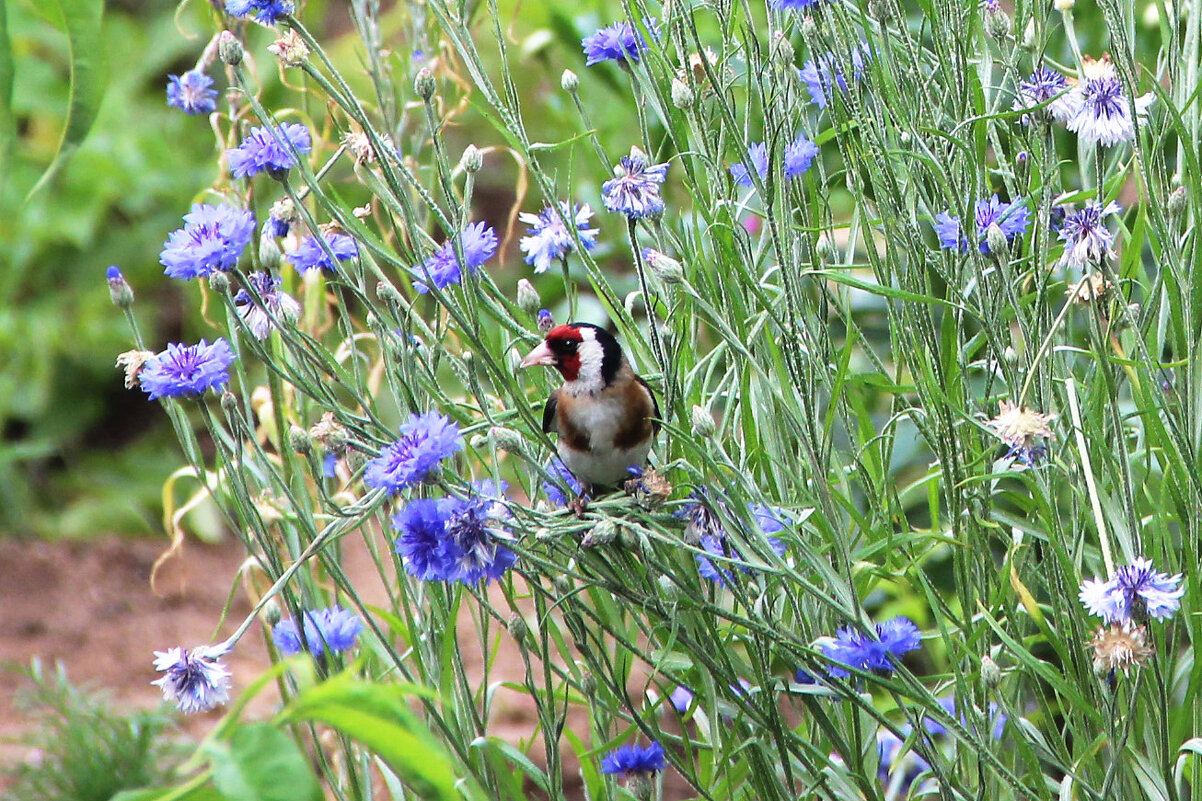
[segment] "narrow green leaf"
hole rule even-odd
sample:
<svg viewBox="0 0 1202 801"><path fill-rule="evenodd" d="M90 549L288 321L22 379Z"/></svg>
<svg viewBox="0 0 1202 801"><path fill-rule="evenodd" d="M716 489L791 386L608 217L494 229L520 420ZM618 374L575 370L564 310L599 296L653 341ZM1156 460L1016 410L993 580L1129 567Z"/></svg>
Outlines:
<svg viewBox="0 0 1202 801"><path fill-rule="evenodd" d="M104 63L105 47L102 34L103 0L47 0L45 8L60 20L68 39L71 76L70 97L66 123L54 158L27 197L34 195L56 175L87 135L97 116L106 86ZM0 75L0 93L4 90Z"/></svg>

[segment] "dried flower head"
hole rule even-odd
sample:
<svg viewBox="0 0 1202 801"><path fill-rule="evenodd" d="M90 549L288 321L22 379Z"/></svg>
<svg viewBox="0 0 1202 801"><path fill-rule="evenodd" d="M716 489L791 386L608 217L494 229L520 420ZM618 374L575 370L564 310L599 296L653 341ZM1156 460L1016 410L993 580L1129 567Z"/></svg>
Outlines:
<svg viewBox="0 0 1202 801"><path fill-rule="evenodd" d="M1098 628L1090 643L1094 653L1094 669L1099 674L1122 670L1125 674L1129 668L1143 666L1154 653L1154 648L1148 640L1145 626L1114 625Z"/></svg>
<svg viewBox="0 0 1202 801"><path fill-rule="evenodd" d="M1028 466L1033 466L1048 453L1045 441L1053 435L1049 425L1055 416L1040 413L1028 407L1022 407L1003 399L999 404L999 414L986 423L1000 439L1010 447L1008 456L1014 456Z"/></svg>
<svg viewBox="0 0 1202 801"><path fill-rule="evenodd" d="M628 471L632 477L624 483L624 489L627 494L634 496L639 503L646 508L655 508L662 504L672 492L672 486L668 480L652 468L629 467Z"/></svg>
<svg viewBox="0 0 1202 801"><path fill-rule="evenodd" d="M154 357L153 351L134 349L120 354L116 362L116 366L125 369L125 389L132 389L138 387L138 377L146 361Z"/></svg>
<svg viewBox="0 0 1202 801"><path fill-rule="evenodd" d="M361 129L357 127L344 134L342 141L354 158L356 166L374 163L378 160L378 153L367 134ZM391 138L386 134L381 136L381 142L385 148L391 151L395 151Z"/></svg>
<svg viewBox="0 0 1202 801"><path fill-rule="evenodd" d="M284 67L300 67L306 62L310 54L310 49L297 32L293 29L290 29L272 44L268 46L267 50L276 56Z"/></svg>
<svg viewBox="0 0 1202 801"><path fill-rule="evenodd" d="M1102 298L1113 288L1113 284L1100 273L1096 272L1090 274L1069 288L1066 293L1072 302L1080 304L1087 305Z"/></svg>

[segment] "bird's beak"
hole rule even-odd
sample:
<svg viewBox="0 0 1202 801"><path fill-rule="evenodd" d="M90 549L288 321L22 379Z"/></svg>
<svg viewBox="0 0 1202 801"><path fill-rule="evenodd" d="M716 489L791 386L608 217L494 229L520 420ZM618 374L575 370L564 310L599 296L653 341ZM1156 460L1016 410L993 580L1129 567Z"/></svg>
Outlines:
<svg viewBox="0 0 1202 801"><path fill-rule="evenodd" d="M519 368L526 368L532 366L552 366L556 364L556 357L544 340L521 361Z"/></svg>

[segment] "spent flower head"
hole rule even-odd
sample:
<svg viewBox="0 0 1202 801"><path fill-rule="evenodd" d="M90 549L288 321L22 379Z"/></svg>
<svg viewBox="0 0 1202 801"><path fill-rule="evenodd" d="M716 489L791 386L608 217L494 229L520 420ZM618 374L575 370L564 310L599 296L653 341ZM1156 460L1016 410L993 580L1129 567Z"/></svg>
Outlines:
<svg viewBox="0 0 1202 801"><path fill-rule="evenodd" d="M448 418L434 411L420 415L414 414L400 427L400 437L366 465L364 480L369 487L382 488L393 494L424 481L433 474L441 462L463 447L463 441L457 425Z"/></svg>
<svg viewBox="0 0 1202 801"><path fill-rule="evenodd" d="M255 226L254 216L250 211L225 205L194 204L188 214L183 217L185 226L170 234L160 254L160 262L164 267L164 273L172 278L187 280L207 276L214 272L232 269L252 238Z"/></svg>
<svg viewBox="0 0 1202 801"><path fill-rule="evenodd" d="M560 212L549 206L538 214L524 213L519 215L519 220L528 226L528 235L520 239L520 248L526 255L525 262L534 266L534 274L544 273L554 261L563 259L575 249L575 239L561 218ZM596 246L599 231L588 226L594 214L589 205L560 202L559 206L563 217L572 221L584 250L591 250Z"/></svg>
<svg viewBox="0 0 1202 801"><path fill-rule="evenodd" d="M353 647L359 634L365 627L360 617L352 611L333 606L328 608L302 612L304 634L293 618L284 619L272 629L272 639L278 649L286 655L294 655L307 650L315 657L322 657L327 650L332 653L342 652Z"/></svg>
<svg viewBox="0 0 1202 801"><path fill-rule="evenodd" d="M214 82L203 70L195 69L185 72L182 76L170 75L167 87L167 104L191 115L209 114L216 111L217 91L211 88Z"/></svg>
<svg viewBox="0 0 1202 801"><path fill-rule="evenodd" d="M228 367L237 359L227 341L219 337L211 345L202 339L197 345L169 344L166 350L146 359L138 376L141 387L152 400L164 397L180 397L197 396L209 389L221 389L229 380Z"/></svg>
<svg viewBox="0 0 1202 801"><path fill-rule="evenodd" d="M1094 655L1093 661L1095 672L1102 674L1110 674L1117 670L1127 673L1130 668L1141 667L1149 661L1155 652L1154 646L1149 640L1145 626L1128 624L1099 627L1089 643Z"/></svg>
<svg viewBox="0 0 1202 801"><path fill-rule="evenodd" d="M1181 574L1171 576L1155 570L1150 559L1137 557L1131 565L1119 567L1109 580L1085 580L1080 587L1079 598L1090 614L1100 617L1109 624L1141 623L1149 618L1163 620L1172 617L1179 609L1184 590L1181 586Z"/></svg>
<svg viewBox="0 0 1202 801"><path fill-rule="evenodd" d="M985 424L1010 448L1007 457L1014 457L1027 466L1034 466L1047 455L1046 440L1052 437L1052 432L1049 426L1054 417L1003 399L999 403L999 413Z"/></svg>
<svg viewBox="0 0 1202 801"><path fill-rule="evenodd" d="M633 220L659 215L665 209L665 203L661 195L661 186L665 181L668 168L668 163L651 165L647 156L637 147L632 147L629 155L621 157L619 165L614 168L614 177L602 184L602 199L607 210L621 213Z"/></svg>
<svg viewBox="0 0 1202 801"><path fill-rule="evenodd" d="M160 652L156 650L154 668L165 675L151 683L162 688L165 701L174 702L186 714L202 712L224 704L229 700L230 672L220 660L225 651L211 647L198 647L189 651L179 647Z"/></svg>
<svg viewBox="0 0 1202 801"><path fill-rule="evenodd" d="M448 239L424 263L413 268L416 278L413 282L414 288L421 294L429 293L428 281L441 290L452 284L459 284L462 280L461 262L455 251L455 239ZM469 275L474 275L479 269L496 251L498 240L494 230L483 221L467 225L458 240L462 253L462 265L466 266Z"/></svg>
<svg viewBox="0 0 1202 801"><path fill-rule="evenodd" d="M278 128L254 127L239 146L224 151L232 173L236 178L245 178L264 171L274 174L283 174L298 164L294 153L307 155L312 149L311 133L304 125L297 123L283 123Z"/></svg>

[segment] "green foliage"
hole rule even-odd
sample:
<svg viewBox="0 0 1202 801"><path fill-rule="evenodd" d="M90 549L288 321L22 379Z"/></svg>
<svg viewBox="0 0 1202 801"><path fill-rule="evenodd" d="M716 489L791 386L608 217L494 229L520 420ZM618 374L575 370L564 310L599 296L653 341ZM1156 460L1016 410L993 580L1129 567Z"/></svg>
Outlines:
<svg viewBox="0 0 1202 801"><path fill-rule="evenodd" d="M170 723L168 717L156 712L117 713L100 697L82 691L70 683L61 666L51 675L45 675L40 663L34 662L26 674L35 686L22 694L21 705L38 725L26 744L32 749L37 749L38 757L5 770L12 782L11 801L107 801L121 791L163 781L174 761L174 749L165 735Z"/></svg>

